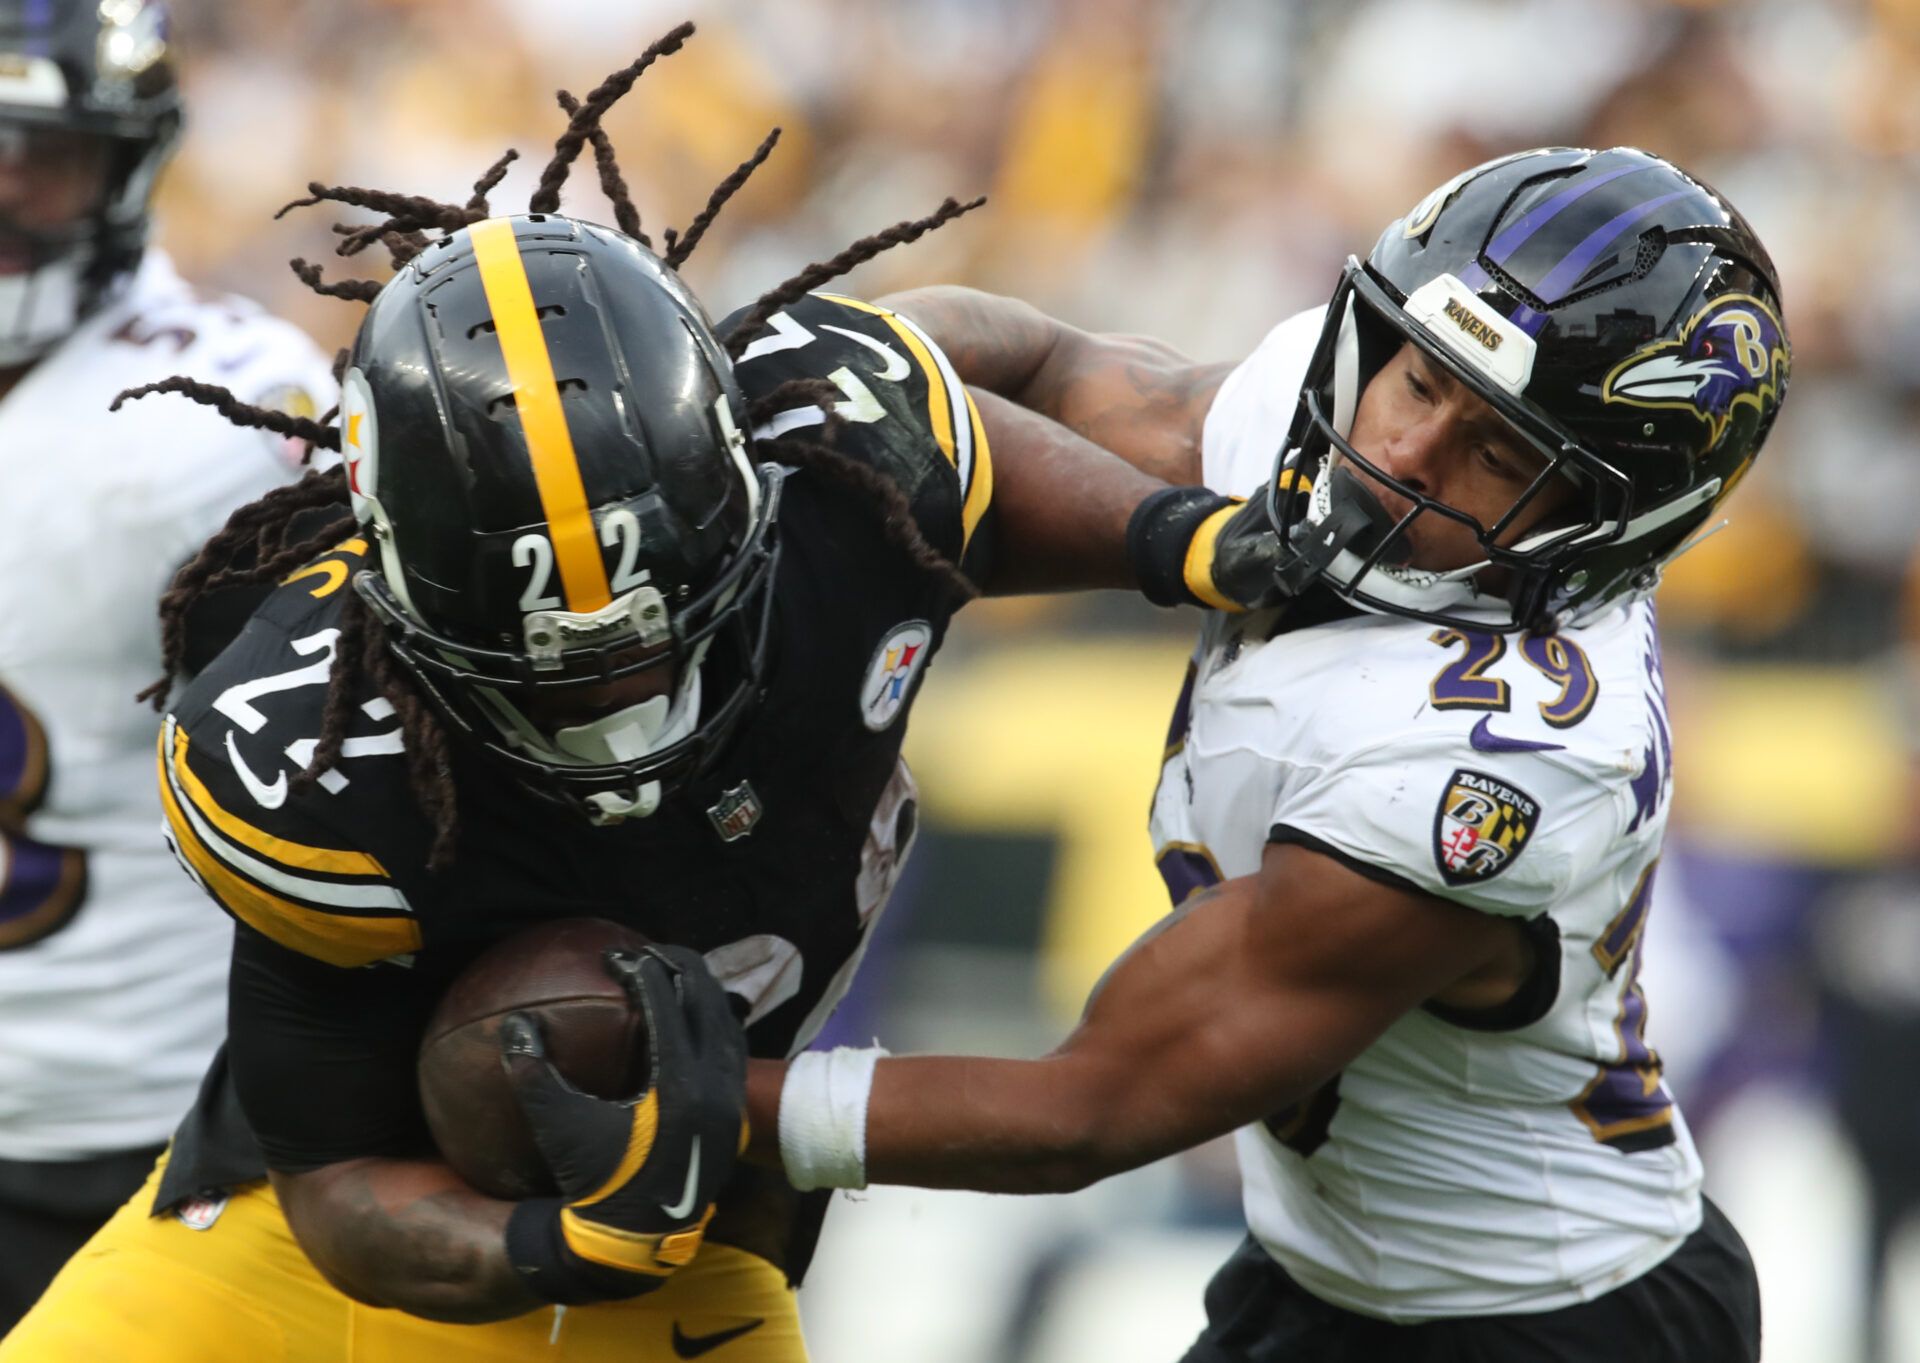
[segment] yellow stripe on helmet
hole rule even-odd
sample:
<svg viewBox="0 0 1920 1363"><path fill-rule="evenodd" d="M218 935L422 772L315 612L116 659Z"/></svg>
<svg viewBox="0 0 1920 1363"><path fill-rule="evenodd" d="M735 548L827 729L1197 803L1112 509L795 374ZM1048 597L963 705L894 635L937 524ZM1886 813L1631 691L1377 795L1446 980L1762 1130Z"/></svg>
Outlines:
<svg viewBox="0 0 1920 1363"><path fill-rule="evenodd" d="M578 612L597 610L611 603L611 592L587 500L579 463L565 418L544 335L511 221L495 218L476 224L469 230L484 289L511 382L559 572L567 610Z"/></svg>

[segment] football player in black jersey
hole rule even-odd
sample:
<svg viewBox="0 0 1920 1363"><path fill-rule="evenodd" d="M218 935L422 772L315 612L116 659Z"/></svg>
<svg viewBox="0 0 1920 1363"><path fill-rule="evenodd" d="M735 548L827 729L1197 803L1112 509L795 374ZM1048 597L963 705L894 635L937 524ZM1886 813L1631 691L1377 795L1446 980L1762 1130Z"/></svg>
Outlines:
<svg viewBox="0 0 1920 1363"><path fill-rule="evenodd" d="M340 450L342 465L239 511L162 604L171 629L204 590L250 575L283 580L217 660L171 703L158 738L159 783L180 862L236 920L228 1044L154 1180L58 1279L0 1359L232 1359L693 1357L725 1340L731 1359L805 1357L792 1295L819 1218L774 1176L738 1166L745 1054L784 1057L816 1033L844 990L915 835L915 787L899 756L906 716L956 609L973 592L1139 584L1125 534L1136 509L1165 486L1048 421L967 389L908 316L813 289L856 262L964 211L957 205L864 241L714 328L674 272L742 168L689 233L652 252L598 129L598 116L684 28L579 103L527 215L490 216L484 179L469 207L318 186L315 193L388 211L343 247L385 243L400 265L391 283L314 284L372 305L345 364L338 425L288 422L185 379L163 386ZM439 1162L424 1127L414 1068L423 1026L445 984L485 945L532 922L580 914L626 922L669 948L612 964L652 1017L656 1083L640 1104L587 1099L558 1081L530 1024L510 1034L511 1065L562 1195L514 1203L480 1195ZM1132 553L1210 590L1210 538L1178 507ZM555 213L567 163L593 141L623 232Z"/></svg>

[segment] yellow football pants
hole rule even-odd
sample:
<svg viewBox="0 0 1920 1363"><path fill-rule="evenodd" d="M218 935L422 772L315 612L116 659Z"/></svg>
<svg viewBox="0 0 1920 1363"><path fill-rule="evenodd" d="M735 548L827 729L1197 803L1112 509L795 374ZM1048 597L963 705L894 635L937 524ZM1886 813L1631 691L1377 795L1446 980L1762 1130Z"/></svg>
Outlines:
<svg viewBox="0 0 1920 1363"><path fill-rule="evenodd" d="M67 1265L33 1309L0 1344L0 1363L463 1363L645 1363L700 1358L716 1363L806 1363L795 1299L781 1271L753 1254L713 1242L658 1290L633 1302L540 1310L519 1318L482 1325L445 1324L355 1302L326 1283L298 1246L268 1184L252 1185L235 1193L208 1227L198 1230L180 1215L149 1216L160 1170Z"/></svg>

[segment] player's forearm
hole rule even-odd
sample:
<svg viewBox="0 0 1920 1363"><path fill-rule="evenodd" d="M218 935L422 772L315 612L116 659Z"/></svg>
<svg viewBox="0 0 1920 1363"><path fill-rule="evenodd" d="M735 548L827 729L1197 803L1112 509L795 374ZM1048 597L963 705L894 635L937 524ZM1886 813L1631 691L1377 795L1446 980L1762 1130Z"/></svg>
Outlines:
<svg viewBox="0 0 1920 1363"><path fill-rule="evenodd" d="M945 285L914 289L882 297L877 302L914 322L934 340L965 384L993 392L1045 415L1057 416L1049 407L1063 395L1041 383L1055 349L1081 333L1023 301L960 286Z"/></svg>
<svg viewBox="0 0 1920 1363"><path fill-rule="evenodd" d="M876 1064L864 1125L866 1182L1019 1194L1070 1192L1163 1157L1233 1128L1245 1119L1239 1112L1202 1103L1178 1107L1148 1098L1116 1073L1103 1073L1074 1056L1061 1054L1034 1061L930 1056L886 1057ZM750 1068L748 1091L753 1134L749 1157L768 1164L780 1164L779 1110L787 1064L755 1061Z"/></svg>
<svg viewBox="0 0 1920 1363"><path fill-rule="evenodd" d="M520 1315L547 1305L528 1290L507 1258L505 1232L514 1204L482 1196L438 1162L367 1159L344 1162L301 1175L274 1175L274 1184L297 1239L317 1267L337 1288L358 1301L451 1323L482 1323Z"/></svg>
<svg viewBox="0 0 1920 1363"><path fill-rule="evenodd" d="M976 390L974 395L993 453L998 544L986 589L993 595L1103 588L1132 589L1140 585L1127 554L1127 528L1134 508L1165 485L1062 426L994 395Z"/></svg>
<svg viewBox="0 0 1920 1363"><path fill-rule="evenodd" d="M1201 482L1200 448L1205 414L1231 364L1197 365L1162 342L1146 337L1089 333L1055 319L1022 301L955 286L940 286L899 293L881 301L931 334L964 382L990 391L1060 423L1150 475L1175 485Z"/></svg>

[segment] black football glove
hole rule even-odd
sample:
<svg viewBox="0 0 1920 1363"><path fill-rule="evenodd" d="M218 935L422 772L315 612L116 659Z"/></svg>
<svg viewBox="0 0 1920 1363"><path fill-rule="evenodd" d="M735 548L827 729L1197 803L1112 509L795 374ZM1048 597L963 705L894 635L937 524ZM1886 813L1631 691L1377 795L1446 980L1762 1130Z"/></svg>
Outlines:
<svg viewBox="0 0 1920 1363"><path fill-rule="evenodd" d="M1127 552L1144 595L1157 606L1199 605L1236 613L1279 605L1288 595L1281 582L1281 570L1290 557L1268 513L1267 491L1264 486L1244 501L1197 487L1178 487L1157 492L1141 503L1130 518L1127 534Z"/></svg>
<svg viewBox="0 0 1920 1363"><path fill-rule="evenodd" d="M625 1100L601 1099L578 1090L547 1060L537 1021L525 1014L512 1014L502 1024L503 1063L563 1197L520 1203L508 1226L508 1254L534 1291L548 1300L571 1303L631 1296L651 1290L697 1254L718 1193L745 1143L745 1039L723 989L697 953L683 947L647 947L638 952L608 951L605 966L646 1016L651 1058L651 1080L640 1094Z"/></svg>

